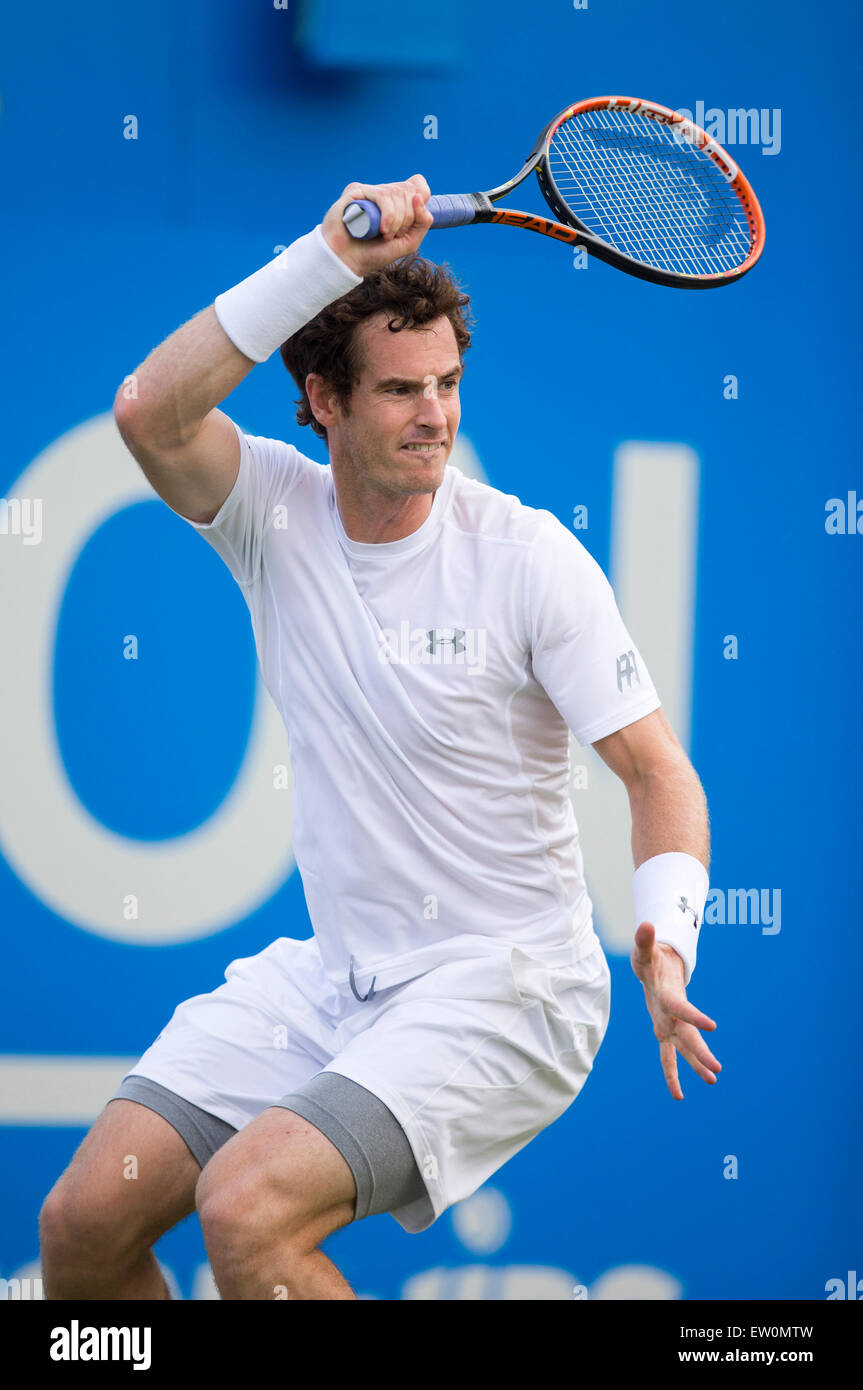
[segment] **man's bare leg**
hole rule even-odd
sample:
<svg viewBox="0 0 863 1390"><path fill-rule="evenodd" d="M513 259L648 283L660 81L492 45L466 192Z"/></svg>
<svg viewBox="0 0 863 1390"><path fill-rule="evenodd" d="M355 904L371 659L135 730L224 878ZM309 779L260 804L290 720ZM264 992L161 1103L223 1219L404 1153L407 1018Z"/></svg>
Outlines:
<svg viewBox="0 0 863 1390"><path fill-rule="evenodd" d="M43 1287L46 1300L82 1300L86 1301L137 1300L170 1300L172 1296L153 1251L149 1249L130 1265L94 1266L78 1256L66 1266L58 1266L51 1257L43 1256Z"/></svg>
<svg viewBox="0 0 863 1390"><path fill-rule="evenodd" d="M303 1253L273 1243L267 1248L252 1248L246 1245L236 1257L216 1255L210 1259L221 1297L226 1300L356 1300L356 1294L329 1258L320 1249Z"/></svg>
<svg viewBox="0 0 863 1390"><path fill-rule="evenodd" d="M159 1237L195 1210L194 1191L202 1170L179 1134L161 1115L136 1102L120 1098L109 1102L79 1147L70 1164L46 1198L39 1219L43 1285L46 1300L164 1300L172 1298L152 1249ZM130 1155L137 1160L137 1177L128 1177Z"/></svg>
<svg viewBox="0 0 863 1390"><path fill-rule="evenodd" d="M270 1107L226 1143L205 1166L197 1186L196 1201L213 1274L223 1299L355 1300L356 1296L348 1283L318 1246L326 1237L355 1219L356 1185L350 1167L337 1148L310 1122L283 1107Z"/></svg>

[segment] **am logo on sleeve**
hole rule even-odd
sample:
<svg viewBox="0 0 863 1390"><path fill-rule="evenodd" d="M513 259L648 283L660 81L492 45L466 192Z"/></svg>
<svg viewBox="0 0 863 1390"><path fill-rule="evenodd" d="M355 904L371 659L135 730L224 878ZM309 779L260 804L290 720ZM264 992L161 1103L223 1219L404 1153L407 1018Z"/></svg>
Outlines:
<svg viewBox="0 0 863 1390"><path fill-rule="evenodd" d="M636 683L641 684L633 649L618 656L616 660L617 674L617 688L620 693L624 693L624 681L627 690L631 689L634 679Z"/></svg>

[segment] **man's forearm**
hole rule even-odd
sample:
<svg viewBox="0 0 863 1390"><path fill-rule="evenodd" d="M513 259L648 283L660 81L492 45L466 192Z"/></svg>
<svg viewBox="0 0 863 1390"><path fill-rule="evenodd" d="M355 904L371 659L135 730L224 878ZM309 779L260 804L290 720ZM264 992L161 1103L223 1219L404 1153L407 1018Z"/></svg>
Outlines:
<svg viewBox="0 0 863 1390"><path fill-rule="evenodd" d="M134 390L130 391L128 380L117 394L123 397L123 418L128 430L146 435L155 447L166 449L181 447L196 435L205 417L224 400L256 365L236 347L224 331L212 305L198 313L155 348L133 374Z"/></svg>
<svg viewBox="0 0 863 1390"><path fill-rule="evenodd" d="M628 787L632 819L632 844L633 862L636 869L649 858L669 852L686 853L699 860L709 873L710 863L709 819L706 798L700 780L688 760L670 760L659 767L636 777Z"/></svg>

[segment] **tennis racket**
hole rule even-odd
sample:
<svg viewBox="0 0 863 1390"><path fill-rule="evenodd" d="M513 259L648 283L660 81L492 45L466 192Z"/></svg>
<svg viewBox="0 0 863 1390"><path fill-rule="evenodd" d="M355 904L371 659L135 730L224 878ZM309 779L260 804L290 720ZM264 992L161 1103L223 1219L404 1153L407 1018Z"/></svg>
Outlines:
<svg viewBox="0 0 863 1390"><path fill-rule="evenodd" d="M607 96L588 99L566 108L545 127L520 171L506 183L485 192L432 196L426 203L434 218L432 229L491 222L518 227L566 242L629 274L662 285L686 288L708 288L730 284L745 275L759 259L765 242L764 218L751 186L725 150L694 123L666 107L636 98ZM524 180L533 170L556 221L531 213L493 206ZM353 238L367 240L379 234L379 208L370 200L358 200L347 205L342 219Z"/></svg>

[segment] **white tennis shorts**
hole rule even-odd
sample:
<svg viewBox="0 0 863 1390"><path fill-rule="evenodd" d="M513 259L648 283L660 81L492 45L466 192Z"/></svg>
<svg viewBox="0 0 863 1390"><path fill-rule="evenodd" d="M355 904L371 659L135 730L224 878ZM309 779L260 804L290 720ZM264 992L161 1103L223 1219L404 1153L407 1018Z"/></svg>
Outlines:
<svg viewBox="0 0 863 1390"><path fill-rule="evenodd" d="M467 1197L570 1106L590 1073L609 1021L611 972L596 933L594 945L579 943L578 961L572 946L532 953L511 944L490 942L481 955L453 960L362 1000L332 984L324 974L316 939L278 938L257 955L230 962L220 987L184 1001L132 1071L150 1078L238 1129L322 1070L339 1073L371 1091L390 1109L406 1134L426 1189L426 1196L390 1213L407 1232L425 1231L450 1205Z"/></svg>

